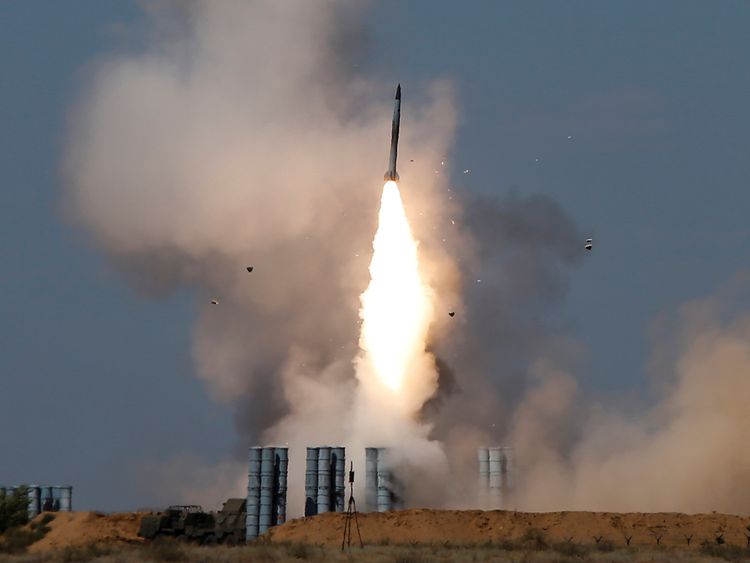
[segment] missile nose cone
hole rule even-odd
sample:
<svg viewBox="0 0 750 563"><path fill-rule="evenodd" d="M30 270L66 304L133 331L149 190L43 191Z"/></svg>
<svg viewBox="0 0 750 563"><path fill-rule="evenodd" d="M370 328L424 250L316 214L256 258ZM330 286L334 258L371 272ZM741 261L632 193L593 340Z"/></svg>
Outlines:
<svg viewBox="0 0 750 563"><path fill-rule="evenodd" d="M401 98L401 88L400 83L399 83L396 90L395 99L400 100Z"/></svg>

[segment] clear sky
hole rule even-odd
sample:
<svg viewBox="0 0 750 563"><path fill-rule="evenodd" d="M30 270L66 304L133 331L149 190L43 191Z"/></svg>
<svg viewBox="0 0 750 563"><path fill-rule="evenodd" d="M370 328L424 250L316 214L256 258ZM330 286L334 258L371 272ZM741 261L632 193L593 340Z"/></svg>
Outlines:
<svg viewBox="0 0 750 563"><path fill-rule="evenodd" d="M644 389L644 372L649 353L648 330L656 315L686 300L710 293L746 266L750 175L747 134L750 129L750 4L746 1L481 1L462 3L440 0L385 0L373 4L369 66L387 78L406 84L444 77L456 86L460 123L452 160L457 188L501 195L542 193L554 197L583 230L595 238L595 250L574 274L564 307L565 321L589 351L583 377L603 393ZM62 215L59 167L67 117L86 65L124 42L135 43L145 16L136 3L106 0L57 2L21 0L0 2L0 257L0 483L72 483L76 508L126 509L149 504L133 480L133 464L189 453L209 462L221 460L237 448L231 412L213 402L191 372L190 327L193 317L189 294L162 301L144 301L132 293Z"/></svg>

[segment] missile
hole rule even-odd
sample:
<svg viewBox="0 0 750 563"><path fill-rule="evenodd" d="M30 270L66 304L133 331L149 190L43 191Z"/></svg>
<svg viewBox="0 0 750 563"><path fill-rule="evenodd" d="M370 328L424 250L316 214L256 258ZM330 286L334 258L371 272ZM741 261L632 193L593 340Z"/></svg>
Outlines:
<svg viewBox="0 0 750 563"><path fill-rule="evenodd" d="M401 87L399 83L396 90L394 105L394 110L392 124L391 144L388 168L384 175L384 180L397 182L399 180L399 176L396 170L397 155L399 135L400 119L401 93Z"/></svg>

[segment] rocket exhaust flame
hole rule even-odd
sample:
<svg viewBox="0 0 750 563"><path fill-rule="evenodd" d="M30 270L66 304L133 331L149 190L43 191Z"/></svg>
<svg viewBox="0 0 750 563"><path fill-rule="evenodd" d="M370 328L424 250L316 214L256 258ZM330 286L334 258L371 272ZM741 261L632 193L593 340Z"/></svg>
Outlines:
<svg viewBox="0 0 750 563"><path fill-rule="evenodd" d="M434 292L421 278L418 255L418 243L413 236L396 181L387 181L383 188L377 228L373 241L373 253L369 269L371 279L367 288L360 297L361 332L359 341L360 351L354 362L358 384L353 407L354 418L350 441L358 448L373 446L388 448L387 469L401 484L402 502L425 503L433 496L434 487L445 478L447 469L446 458L440 444L429 439L430 425L419 419L417 415L424 404L435 392L437 381L435 359L426 349L429 328L434 316Z"/></svg>
<svg viewBox="0 0 750 563"><path fill-rule="evenodd" d="M377 228L373 241L373 253L369 267L370 283L360 297L361 331L359 341L360 351L354 359L357 384L352 407L353 420L347 445L356 449L375 446L388 448L388 468L405 487L403 501L422 503L433 497L432 492L447 472L446 458L440 444L429 439L431 426L416 417L422 406L435 393L437 382L435 359L426 349L429 328L434 316L434 292L421 278L417 241L414 237L402 202L397 181L396 162L401 94L400 87L396 90L390 160L381 199ZM420 467L418 478L414 472L414 467Z"/></svg>
<svg viewBox="0 0 750 563"><path fill-rule="evenodd" d="M389 163L382 195L378 227L373 243L374 254L369 268L371 280L367 290L362 294L360 315L363 321L359 347L365 351L379 382L392 392L403 395L403 383L410 372L418 373L418 364L424 365L427 330L432 319L432 302L430 289L422 283L419 272L416 243L403 207L397 182L399 177L396 171L397 150L400 125L401 87L399 83L395 93Z"/></svg>
<svg viewBox="0 0 750 563"><path fill-rule="evenodd" d="M360 346L366 353L379 382L392 393L401 393L411 370L423 361L427 333L433 314L431 290L422 282L419 274L417 250L418 244L414 239L403 206L397 183L389 180L384 186L379 214L379 224L373 243L374 252L369 269L371 277L370 284L361 297L361 312L362 323Z"/></svg>

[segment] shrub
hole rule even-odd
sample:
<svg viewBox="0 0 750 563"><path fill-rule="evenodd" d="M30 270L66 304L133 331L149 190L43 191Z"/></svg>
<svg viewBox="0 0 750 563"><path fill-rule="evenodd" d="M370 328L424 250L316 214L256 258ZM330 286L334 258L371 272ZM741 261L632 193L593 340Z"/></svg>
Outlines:
<svg viewBox="0 0 750 563"><path fill-rule="evenodd" d="M490 540L485 544L487 548L492 548L504 551L513 551L519 549L519 546L511 540L507 538L504 538L494 542Z"/></svg>
<svg viewBox="0 0 750 563"><path fill-rule="evenodd" d="M544 534L541 530L534 528L529 528L521 538L520 541L524 548L539 551L546 550L549 546Z"/></svg>
<svg viewBox="0 0 750 563"><path fill-rule="evenodd" d="M382 546L389 546L391 543L391 541L389 537L385 537L378 542L377 545Z"/></svg>
<svg viewBox="0 0 750 563"><path fill-rule="evenodd" d="M411 551L407 553L402 553L398 555L394 558L394 563L427 563L427 559L425 559L421 554Z"/></svg>
<svg viewBox="0 0 750 563"><path fill-rule="evenodd" d="M112 547L100 545L88 545L84 546L66 546L56 553L55 562L66 563L78 563L95 560L96 558L101 557L115 553L116 549Z"/></svg>
<svg viewBox="0 0 750 563"><path fill-rule="evenodd" d="M8 529L26 524L28 521L28 491L27 487L23 486L18 488L9 496L0 496L0 534L5 533Z"/></svg>
<svg viewBox="0 0 750 563"><path fill-rule="evenodd" d="M552 548L558 553L567 557L572 557L581 558L587 555L589 551L589 548L583 545L575 543L571 542L560 542L553 545Z"/></svg>
<svg viewBox="0 0 750 563"><path fill-rule="evenodd" d="M256 544L249 548L249 553L253 555L247 560L260 563L274 562L280 560L278 547L272 545L269 541L264 543Z"/></svg>
<svg viewBox="0 0 750 563"><path fill-rule="evenodd" d="M180 544L173 540L164 539L166 540L152 543L146 553L150 560L162 562L171 562L184 561L186 558L186 552Z"/></svg>
<svg viewBox="0 0 750 563"><path fill-rule="evenodd" d="M19 553L25 551L25 549L39 538L37 534L33 531L27 530L22 527L14 527L7 530L3 536L2 541L0 544L0 553Z"/></svg>
<svg viewBox="0 0 750 563"><path fill-rule="evenodd" d="M701 544L701 554L716 558L720 558L729 561L742 561L747 560L749 554L747 549L735 545L714 543L707 540Z"/></svg>
<svg viewBox="0 0 750 563"><path fill-rule="evenodd" d="M27 547L44 537L51 529L46 525L55 517L49 514L50 518L44 517L40 521L30 523L28 530L22 526L27 520L26 496L22 497L23 503L23 514L21 515L16 507L20 504L20 500L12 497L6 499L6 516L5 523L12 525L5 529L0 542L0 553L17 553L25 551Z"/></svg>
<svg viewBox="0 0 750 563"><path fill-rule="evenodd" d="M292 543L288 545L286 550L288 555L295 559L304 560L310 559L314 557L314 551L313 546L305 543Z"/></svg>

